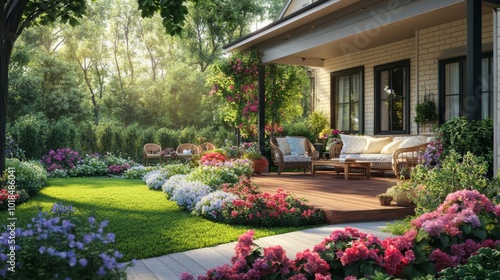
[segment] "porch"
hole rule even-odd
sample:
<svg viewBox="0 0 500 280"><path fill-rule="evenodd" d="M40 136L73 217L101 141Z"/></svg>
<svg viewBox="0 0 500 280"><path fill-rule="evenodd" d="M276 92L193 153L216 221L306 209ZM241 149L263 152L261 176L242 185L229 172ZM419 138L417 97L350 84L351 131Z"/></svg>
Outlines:
<svg viewBox="0 0 500 280"><path fill-rule="evenodd" d="M349 176L349 180L345 180L342 173L337 175L335 171L325 170L320 170L312 177L310 173L296 172L283 172L281 176L274 173L256 175L252 177L252 182L256 183L263 192L275 193L279 187L293 194L297 197L302 197L308 200L307 204L324 210L326 214L328 224L351 223L355 222L378 221L401 219L406 216L414 214L413 207L401 207L396 205L394 200L390 206L381 206L375 195L385 192L387 188L395 185L398 180L392 175L373 172L370 180L360 174L355 174Z"/></svg>

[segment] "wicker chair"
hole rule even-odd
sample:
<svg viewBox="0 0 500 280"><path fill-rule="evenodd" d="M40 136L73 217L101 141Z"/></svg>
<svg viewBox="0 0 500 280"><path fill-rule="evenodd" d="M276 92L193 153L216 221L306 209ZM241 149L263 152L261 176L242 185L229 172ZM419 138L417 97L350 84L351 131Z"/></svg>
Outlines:
<svg viewBox="0 0 500 280"><path fill-rule="evenodd" d="M197 145L189 143L183 143L178 146L176 150L176 157L179 158L183 158L187 160L190 160L192 156L200 153L199 147ZM185 150L190 150L190 153L184 153Z"/></svg>
<svg viewBox="0 0 500 280"><path fill-rule="evenodd" d="M287 138L283 137L274 136L270 138L271 153L273 164L279 168L277 172L279 176L284 168L302 168L306 174L306 170L310 169L311 165L311 160L303 161L285 161L285 156L279 146L278 141L279 138ZM310 140L305 137L299 136L292 136L304 139L304 147L307 155L313 160L319 159L319 153L310 141Z"/></svg>
<svg viewBox="0 0 500 280"><path fill-rule="evenodd" d="M201 152L214 150L216 149L216 146L213 144L209 142L206 142L202 144L199 146L199 150L200 154Z"/></svg>
<svg viewBox="0 0 500 280"><path fill-rule="evenodd" d="M148 143L144 145L143 152L143 163L146 167L149 163L149 160L158 160L160 164L162 161L162 157L161 152L162 150L160 145L152 143Z"/></svg>
<svg viewBox="0 0 500 280"><path fill-rule="evenodd" d="M409 174L412 168L418 164L422 163L421 155L425 153L426 150L429 143L425 143L420 145L406 148L400 148L393 153L393 169L397 177L398 176L402 176L409 177Z"/></svg>

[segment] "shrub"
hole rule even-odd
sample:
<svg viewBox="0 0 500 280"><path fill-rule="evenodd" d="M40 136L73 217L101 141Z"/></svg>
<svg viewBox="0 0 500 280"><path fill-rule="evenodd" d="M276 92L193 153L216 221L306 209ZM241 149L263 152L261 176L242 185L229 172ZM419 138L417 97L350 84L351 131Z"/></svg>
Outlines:
<svg viewBox="0 0 500 280"><path fill-rule="evenodd" d="M172 193L170 200L175 201L181 207L191 211L198 202L205 196L209 194L212 190L209 186L201 182L186 181L184 180L179 183L175 188Z"/></svg>
<svg viewBox="0 0 500 280"><path fill-rule="evenodd" d="M44 147L50 148L55 147L74 147L75 145L76 131L74 123L70 118L64 117L55 122L51 122L49 126L49 130L47 133L46 143L45 143Z"/></svg>
<svg viewBox="0 0 500 280"><path fill-rule="evenodd" d="M149 172L144 175L143 180L145 182L149 189L158 190L160 190L167 179L167 175L165 170L154 170Z"/></svg>
<svg viewBox="0 0 500 280"><path fill-rule="evenodd" d="M5 154L7 158L16 158L20 160L25 160L25 151L19 147L19 146L15 141L11 135L7 135L6 138L6 147Z"/></svg>
<svg viewBox="0 0 500 280"><path fill-rule="evenodd" d="M16 233L15 258L14 264L9 261L9 256L12 252L10 241L11 230L2 233L0 237L0 258L4 261L0 271L1 275L10 279L120 279L125 277L125 269L132 264L119 263L122 254L112 248L115 237L114 233L104 232L109 221L97 222L92 216L85 220L74 215L73 207L54 204L50 213L42 212L32 219L33 223L28 225L25 229L19 228L14 229Z"/></svg>
<svg viewBox="0 0 500 280"><path fill-rule="evenodd" d="M167 194L167 197L172 197L173 194L177 186L184 184L185 181L187 181L187 175L179 174L178 175L174 175L168 178L165 182L162 187L163 192Z"/></svg>
<svg viewBox="0 0 500 280"><path fill-rule="evenodd" d="M202 182L211 187L214 191L219 186L225 183L236 183L241 175L247 175L249 174L241 174L248 171L243 167L242 167L237 164L233 164L233 162L225 162L220 166L200 166L196 168L189 174L187 179L190 181L197 181ZM251 169L250 165L248 164L249 168Z"/></svg>
<svg viewBox="0 0 500 280"><path fill-rule="evenodd" d="M225 156L221 153L217 152L207 152L201 156L200 161L199 161L201 165L205 165L206 166L211 165L215 165L216 166L226 161L227 160Z"/></svg>
<svg viewBox="0 0 500 280"><path fill-rule="evenodd" d="M221 220L220 214L225 207L234 200L239 198L237 195L223 191L217 190L219 191L212 192L201 198L196 204L193 210L193 214L194 213L204 217L214 220Z"/></svg>
<svg viewBox="0 0 500 280"><path fill-rule="evenodd" d="M44 168L40 163L33 161L26 162L22 162L17 159L6 159L6 166L15 169L16 184L16 188L18 192L22 192L23 190L31 197L36 194L46 185L47 179L48 174Z"/></svg>
<svg viewBox="0 0 500 280"><path fill-rule="evenodd" d="M412 198L416 205L415 213L421 214L435 210L448 194L459 190L468 189L476 189L482 193L488 190L488 181L485 176L487 171L487 164L479 158L470 153L466 153L463 157L452 150L443 161L440 168L434 168L430 169L420 165L416 167L412 170L411 180L411 184L415 187L416 197Z"/></svg>
<svg viewBox="0 0 500 280"><path fill-rule="evenodd" d="M85 155L76 167L68 171L68 174L73 177L84 177L105 176L108 171L108 167L106 163L98 153L90 154Z"/></svg>
<svg viewBox="0 0 500 280"><path fill-rule="evenodd" d="M184 163L178 163L174 164L170 164L163 167L163 168L166 172L168 178L175 175L181 175L179 174L185 175L183 174L188 174L192 171L192 167L188 164Z"/></svg>
<svg viewBox="0 0 500 280"><path fill-rule="evenodd" d="M134 166L127 170L123 173L123 177L129 179L141 179L145 176L144 175L156 169L156 167L152 166L147 166L147 167L140 165L136 165L138 166Z"/></svg>
<svg viewBox="0 0 500 280"><path fill-rule="evenodd" d="M445 280L464 279L500 279L500 245L494 249L490 248L482 248L477 251L477 253L469 258L466 264L462 264L452 268L448 268L440 272L440 275L439 279Z"/></svg>
<svg viewBox="0 0 500 280"><path fill-rule="evenodd" d="M439 129L440 134L439 138L443 144L444 154L446 155L453 149L461 155L465 155L469 152L476 156L484 158L488 165L488 174L491 178L493 174L493 130L493 121L489 119L468 121L465 117L458 118L455 118L444 123Z"/></svg>
<svg viewBox="0 0 500 280"><path fill-rule="evenodd" d="M47 118L40 113L33 115L26 115L21 117L17 119L15 123L10 130L13 137L21 148L25 151L26 158L31 159L38 159L45 153L50 149L45 149L45 141L49 127Z"/></svg>
<svg viewBox="0 0 500 280"><path fill-rule="evenodd" d="M81 159L78 152L74 151L69 148L63 148L65 149L50 150L48 154L42 157L40 162L45 166L46 170L50 173L54 172L56 170L69 170L75 168L78 163L79 163Z"/></svg>

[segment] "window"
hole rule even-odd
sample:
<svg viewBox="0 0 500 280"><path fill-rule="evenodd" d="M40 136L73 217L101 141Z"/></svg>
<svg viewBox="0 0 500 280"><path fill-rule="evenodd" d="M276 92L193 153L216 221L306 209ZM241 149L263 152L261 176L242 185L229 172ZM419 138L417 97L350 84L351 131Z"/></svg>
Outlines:
<svg viewBox="0 0 500 280"><path fill-rule="evenodd" d="M374 68L375 82L375 133L380 134L407 134L409 126L409 107L410 61L407 60L378 66Z"/></svg>
<svg viewBox="0 0 500 280"><path fill-rule="evenodd" d="M439 102L440 106L439 109L440 123L444 123L448 120L465 115L466 111L466 106L478 106L477 102L467 102L465 99L466 83L466 57L459 57L440 61L439 66ZM480 91L481 99L479 104L482 118L491 118L493 113L493 63L492 54L487 54L482 57L481 93Z"/></svg>
<svg viewBox="0 0 500 280"><path fill-rule="evenodd" d="M331 123L333 127L347 133L363 133L363 112L362 108L363 98L363 81L364 71L363 67L357 67L351 69L335 72L331 74L332 95L332 106Z"/></svg>

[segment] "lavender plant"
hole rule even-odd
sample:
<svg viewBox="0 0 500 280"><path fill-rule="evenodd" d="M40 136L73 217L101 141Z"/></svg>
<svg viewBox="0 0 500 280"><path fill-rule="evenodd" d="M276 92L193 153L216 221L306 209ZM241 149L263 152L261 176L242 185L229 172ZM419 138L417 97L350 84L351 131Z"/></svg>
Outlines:
<svg viewBox="0 0 500 280"><path fill-rule="evenodd" d="M0 258L3 264L0 268L0 276L11 279L125 279L127 267L133 265L134 260L130 263L121 263L117 260L123 257L121 253L112 248L115 241L115 234L104 231L109 221L97 222L93 216L82 220L74 215L75 210L70 206L55 204L50 212L40 212L25 229L15 228L15 245L11 245L12 228L7 230L0 235ZM10 261L12 254L15 254L15 260Z"/></svg>

